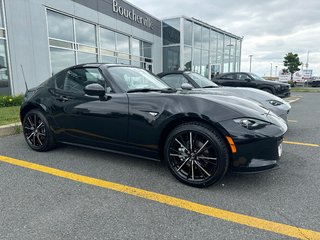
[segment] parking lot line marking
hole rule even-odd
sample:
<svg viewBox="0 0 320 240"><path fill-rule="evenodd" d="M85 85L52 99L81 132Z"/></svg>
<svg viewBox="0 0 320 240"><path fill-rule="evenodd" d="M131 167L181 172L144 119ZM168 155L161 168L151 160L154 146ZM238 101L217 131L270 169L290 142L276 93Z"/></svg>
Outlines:
<svg viewBox="0 0 320 240"><path fill-rule="evenodd" d="M246 215L216 208L177 198L162 194L141 189L120 184L107 181L73 173L37 164L0 155L0 162L2 162L21 167L63 178L78 182L103 188L112 190L134 196L146 199L171 206L202 214L208 216L227 221L271 232L301 239L320 239L320 232L311 230L271 221Z"/></svg>
<svg viewBox="0 0 320 240"><path fill-rule="evenodd" d="M312 147L320 147L320 145L318 144L305 143L301 142L297 142L287 141L283 141L283 143L297 145L307 146Z"/></svg>
<svg viewBox="0 0 320 240"><path fill-rule="evenodd" d="M298 123L297 122L299 121L295 120L288 120L288 122Z"/></svg>
<svg viewBox="0 0 320 240"><path fill-rule="evenodd" d="M285 99L286 102L290 103L290 104L295 102L301 99L299 98L301 97L296 97L298 98L291 98Z"/></svg>

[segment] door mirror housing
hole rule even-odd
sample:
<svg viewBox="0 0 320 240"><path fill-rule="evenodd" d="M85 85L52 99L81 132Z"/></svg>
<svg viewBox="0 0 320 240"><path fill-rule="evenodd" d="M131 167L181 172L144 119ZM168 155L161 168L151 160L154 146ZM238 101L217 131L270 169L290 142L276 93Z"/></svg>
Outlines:
<svg viewBox="0 0 320 240"><path fill-rule="evenodd" d="M245 81L247 82L251 82L251 79L250 78L246 78Z"/></svg>
<svg viewBox="0 0 320 240"><path fill-rule="evenodd" d="M85 86L84 90L85 94L89 95L90 96L97 96L101 97L105 95L106 92L104 87L97 83L94 83L90 84L86 86Z"/></svg>
<svg viewBox="0 0 320 240"><path fill-rule="evenodd" d="M183 83L181 86L182 89L185 90L192 90L193 88L193 86L191 84L187 83Z"/></svg>

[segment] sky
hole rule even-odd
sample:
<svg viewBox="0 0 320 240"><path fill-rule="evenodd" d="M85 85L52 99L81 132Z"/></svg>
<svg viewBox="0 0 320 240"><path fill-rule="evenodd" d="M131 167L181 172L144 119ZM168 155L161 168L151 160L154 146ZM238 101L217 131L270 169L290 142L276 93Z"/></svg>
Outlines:
<svg viewBox="0 0 320 240"><path fill-rule="evenodd" d="M270 0L266 1L256 0L165 0L128 0L128 1L159 19L183 15L196 18L221 29L243 37L241 67L241 71L249 71L249 55L252 55L252 72L256 73L261 76L270 76L271 68L272 63L272 75L275 76L277 67L278 71L284 68L283 63L284 56L289 52L298 53L300 61L306 64L309 51L309 60L308 69L313 69L313 75L320 76L320 0Z"/></svg>

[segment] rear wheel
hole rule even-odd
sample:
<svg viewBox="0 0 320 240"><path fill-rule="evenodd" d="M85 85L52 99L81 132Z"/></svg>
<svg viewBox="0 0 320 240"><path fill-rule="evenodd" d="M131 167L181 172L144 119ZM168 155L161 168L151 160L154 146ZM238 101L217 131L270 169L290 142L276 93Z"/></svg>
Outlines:
<svg viewBox="0 0 320 240"><path fill-rule="evenodd" d="M195 122L183 124L174 129L169 135L165 144L164 153L165 159L172 174L180 181L188 185L196 187L206 187L220 180L226 173L229 163L229 156L227 147L225 142L219 134L212 128L204 124Z"/></svg>
<svg viewBox="0 0 320 240"><path fill-rule="evenodd" d="M27 143L33 150L42 152L43 151L47 151L55 147L56 143L53 134L49 129L49 125L44 115L41 111L35 109L30 111L26 114L26 115L23 120L23 131L25 139Z"/></svg>

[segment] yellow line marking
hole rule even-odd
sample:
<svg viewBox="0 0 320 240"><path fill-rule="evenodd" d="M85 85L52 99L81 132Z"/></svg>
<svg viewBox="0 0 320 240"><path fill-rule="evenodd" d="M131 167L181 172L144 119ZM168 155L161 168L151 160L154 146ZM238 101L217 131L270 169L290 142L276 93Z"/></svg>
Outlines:
<svg viewBox="0 0 320 240"><path fill-rule="evenodd" d="M295 120L288 120L288 122L298 123L297 122L299 121Z"/></svg>
<svg viewBox="0 0 320 240"><path fill-rule="evenodd" d="M314 144L299 142L285 141L283 141L283 143L297 145L307 146L314 147L320 147L320 145L318 144Z"/></svg>
<svg viewBox="0 0 320 240"><path fill-rule="evenodd" d="M0 161L3 162L55 176L87 184L113 190L119 192L142 198L161 203L171 206L202 214L208 216L243 225L268 231L275 233L297 238L300 239L320 239L320 232L301 228L258 218L212 207L177 198L141 189L98 179L65 171L25 161L20 160L0 155Z"/></svg>
<svg viewBox="0 0 320 240"><path fill-rule="evenodd" d="M289 98L284 100L289 103L290 103L290 104L295 102L299 100L300 100L299 96L298 98Z"/></svg>

